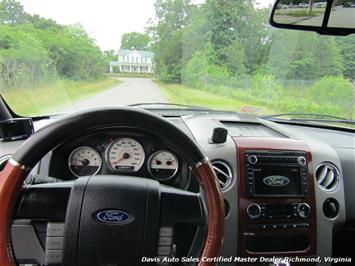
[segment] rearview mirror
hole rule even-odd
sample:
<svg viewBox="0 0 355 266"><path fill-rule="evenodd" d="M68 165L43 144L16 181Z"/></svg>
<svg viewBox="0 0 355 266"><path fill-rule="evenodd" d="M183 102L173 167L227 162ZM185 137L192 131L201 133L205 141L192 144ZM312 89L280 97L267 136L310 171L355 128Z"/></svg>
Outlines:
<svg viewBox="0 0 355 266"><path fill-rule="evenodd" d="M278 28L284 28L311 31L315 31L321 34L330 35L346 35L355 33L355 0L277 0L272 11L270 21L271 25Z"/></svg>

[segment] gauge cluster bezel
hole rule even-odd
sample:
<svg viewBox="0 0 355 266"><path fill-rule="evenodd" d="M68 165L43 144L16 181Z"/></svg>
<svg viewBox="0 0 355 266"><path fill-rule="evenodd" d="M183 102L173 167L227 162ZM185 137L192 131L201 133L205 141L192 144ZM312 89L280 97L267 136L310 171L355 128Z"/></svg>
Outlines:
<svg viewBox="0 0 355 266"><path fill-rule="evenodd" d="M178 188L187 189L190 185L192 174L187 162L183 158L179 152L173 149L159 138L145 131L134 128L116 128L111 128L97 129L90 132L66 141L53 150L51 157L49 168L49 175L64 180L74 180L78 178L78 176L73 174L69 167L68 160L71 153L76 149L82 146L87 146L92 148L98 152L102 160L102 164L96 175L114 175L135 176L154 179L161 183ZM121 138L131 138L139 143L143 147L144 153L144 157L141 167L136 171L126 171L114 170L110 168L105 156L110 146L110 145ZM158 180L149 170L150 159L155 154L162 151L167 151L172 153L177 159L178 167L173 176L172 176L165 180Z"/></svg>

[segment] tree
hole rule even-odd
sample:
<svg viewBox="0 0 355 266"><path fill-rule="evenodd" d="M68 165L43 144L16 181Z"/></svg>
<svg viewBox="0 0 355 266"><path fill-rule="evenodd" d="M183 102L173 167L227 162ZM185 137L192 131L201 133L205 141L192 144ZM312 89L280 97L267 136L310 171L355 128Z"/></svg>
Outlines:
<svg viewBox="0 0 355 266"><path fill-rule="evenodd" d="M0 75L0 79L5 87L21 86L25 84L35 84L53 74L50 59L46 49L33 33L26 31L21 28L9 26L2 26L0 29Z"/></svg>
<svg viewBox="0 0 355 266"><path fill-rule="evenodd" d="M270 72L280 79L294 79L315 80L330 75L338 76L342 75L343 67L340 48L336 43L334 37L329 37L321 36L315 33L308 33L293 31L285 32L275 31L272 37L272 46L269 59L269 65Z"/></svg>
<svg viewBox="0 0 355 266"><path fill-rule="evenodd" d="M13 0L5 0L0 3L0 84L8 88L13 87L27 87L46 82L57 77L79 80L87 80L100 78L104 72L105 66L105 59L100 49L80 25L68 26L59 25L55 21L42 18L37 15L32 16L24 12L22 5Z"/></svg>
<svg viewBox="0 0 355 266"><path fill-rule="evenodd" d="M349 36L337 38L337 43L339 46L341 51L342 59L342 60L344 67L343 75L348 78L349 78L355 81L355 48L354 50L355 44L355 35L349 35Z"/></svg>
<svg viewBox="0 0 355 266"><path fill-rule="evenodd" d="M245 61L246 60L245 56L244 47L243 47L238 39L236 39L227 47L221 53L225 53L227 58L225 64L228 68L232 74L243 74L246 72Z"/></svg>
<svg viewBox="0 0 355 266"><path fill-rule="evenodd" d="M193 57L195 53L203 49L207 45L211 44L211 33L207 15L205 9L200 7L191 7L190 16L190 20L189 24L184 27L182 39L182 63L185 67L189 60Z"/></svg>
<svg viewBox="0 0 355 266"><path fill-rule="evenodd" d="M149 35L147 34L136 32L132 32L130 33L126 33L122 35L121 40L121 48L124 49L144 50L148 50L149 49L150 39Z"/></svg>
<svg viewBox="0 0 355 266"><path fill-rule="evenodd" d="M106 72L110 72L110 62L115 61L117 61L117 55L115 51L116 50L106 50L108 51L104 51L103 55L103 59L105 63L106 68Z"/></svg>
<svg viewBox="0 0 355 266"><path fill-rule="evenodd" d="M264 63L265 57L268 51L269 47L267 39L269 35L268 29L265 23L268 16L268 11L264 10L256 10L252 4L252 2L247 0L208 0L205 8L209 21L212 37L212 44L216 52L221 65L225 64L229 59L229 56L225 49L231 45L235 41L243 46L245 55L245 65L248 72L252 72L256 70L258 66Z"/></svg>
<svg viewBox="0 0 355 266"><path fill-rule="evenodd" d="M230 77L227 68L216 64L217 59L216 54L209 42L205 46L194 54L182 71L182 78L183 82L187 84L195 87L199 87L207 85L210 83L214 84L223 82Z"/></svg>
<svg viewBox="0 0 355 266"><path fill-rule="evenodd" d="M181 82L181 72L183 60L183 37L184 29L189 25L190 19L191 5L190 0L156 0L155 4L156 20L155 22L148 30L152 37L152 48L154 53L155 69L161 80L172 82Z"/></svg>
<svg viewBox="0 0 355 266"><path fill-rule="evenodd" d="M10 25L21 24L27 22L29 16L24 12L23 7L20 3L15 0L4 0L0 1L0 24L5 24Z"/></svg>

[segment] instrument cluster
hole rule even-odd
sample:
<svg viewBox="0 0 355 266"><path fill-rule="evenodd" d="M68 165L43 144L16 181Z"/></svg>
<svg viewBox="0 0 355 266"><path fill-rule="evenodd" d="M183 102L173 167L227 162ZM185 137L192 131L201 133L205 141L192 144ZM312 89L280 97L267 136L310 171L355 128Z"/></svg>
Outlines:
<svg viewBox="0 0 355 266"><path fill-rule="evenodd" d="M181 176L189 176L187 164L182 159L179 155L156 138L135 132L117 134L113 131L107 132L97 132L75 139L64 144L53 151L50 167L50 174L55 177L68 180L78 178L83 176L102 175L129 175L153 178L160 182L177 183L181 181ZM184 183L188 183L186 179Z"/></svg>

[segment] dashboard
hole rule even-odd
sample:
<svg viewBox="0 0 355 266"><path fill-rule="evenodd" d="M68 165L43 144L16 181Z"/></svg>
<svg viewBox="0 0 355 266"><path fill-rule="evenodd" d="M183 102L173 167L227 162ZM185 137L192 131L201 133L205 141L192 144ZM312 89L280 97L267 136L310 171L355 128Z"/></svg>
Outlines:
<svg viewBox="0 0 355 266"><path fill-rule="evenodd" d="M247 257L274 256L328 257L333 255L337 245L334 236L335 232L345 227L355 228L355 198L352 194L355 189L355 137L354 133L336 130L295 125L279 124L250 115L222 113L198 113L154 110L158 114L164 116L182 130L202 148L212 162L223 193L226 211L225 224L225 237L221 256ZM61 181L70 181L86 175L116 175L133 176L154 179L165 185L196 192L199 188L187 162L174 147L158 138L140 129L111 127L94 130L67 140L45 156L32 173L56 178ZM23 252L20 247L24 241L20 234L16 234L16 225L13 238L16 256L25 258L29 254L37 254L32 260L44 261L44 255L38 251ZM0 142L0 158L13 153L17 150L23 141ZM229 133L224 143L213 143L211 137L215 128L225 128ZM55 118L35 122L36 130L55 120ZM331 265L323 261L322 265Z"/></svg>

